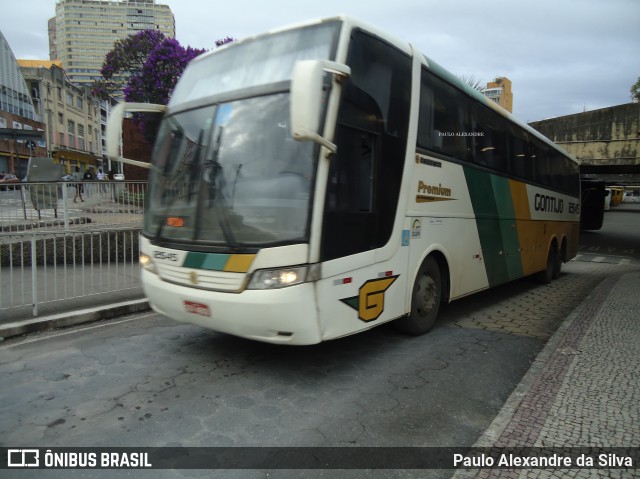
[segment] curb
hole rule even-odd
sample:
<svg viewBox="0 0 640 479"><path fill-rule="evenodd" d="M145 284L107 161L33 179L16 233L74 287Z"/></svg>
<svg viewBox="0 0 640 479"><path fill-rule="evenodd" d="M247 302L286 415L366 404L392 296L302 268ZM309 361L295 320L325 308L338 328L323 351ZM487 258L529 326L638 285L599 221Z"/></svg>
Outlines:
<svg viewBox="0 0 640 479"><path fill-rule="evenodd" d="M530 368L516 387L483 435L479 438L474 447L480 447L507 446L495 443L512 439L504 436L506 429L524 404L528 394L537 394L536 384L542 381L549 395L536 400L536 406L544 409L536 420L544 422L549 404L546 403L554 400L563 380L569 362L575 352L574 348L583 336L594 318L596 313L607 299L624 274L612 281L609 277L598 284L584 301L569 314L536 358ZM552 374L548 377L544 377L550 365L561 366L561 374ZM534 443L524 444L517 444L522 447L532 447ZM529 429L535 429L536 424L529 424ZM528 441L536 439L529 436Z"/></svg>
<svg viewBox="0 0 640 479"><path fill-rule="evenodd" d="M592 291L564 320L536 357L529 369L507 399L493 420L472 446L472 448L508 447L500 442L510 440L507 430L530 394L535 394L536 384L540 382L545 373L549 363L557 359L557 355L569 356L572 354L571 347L563 347L570 343L575 343L581 338L593 318L585 315L598 309L618 283L626 275L622 274L613 281L609 278L603 279ZM485 476L490 470L460 468L453 474L452 479L474 479ZM509 447L532 447L533 443L524 445L527 440L536 442L537 433L533 439L525 434L520 439L524 443L516 445L511 443ZM564 376L553 378L555 390L553 396L545 399L550 400L555 399L555 394L561 385ZM501 477L508 472L507 470L491 471ZM528 429L532 430L536 429L537 424L528 423ZM544 416L543 421L548 411L542 410L540 416Z"/></svg>
<svg viewBox="0 0 640 479"><path fill-rule="evenodd" d="M130 314L147 311L150 309L149 302L146 298L144 299L134 300L118 303L103 307L91 308L76 311L68 313L64 313L22 321L4 324L0 325L0 340L28 334L73 326L107 319L111 319Z"/></svg>

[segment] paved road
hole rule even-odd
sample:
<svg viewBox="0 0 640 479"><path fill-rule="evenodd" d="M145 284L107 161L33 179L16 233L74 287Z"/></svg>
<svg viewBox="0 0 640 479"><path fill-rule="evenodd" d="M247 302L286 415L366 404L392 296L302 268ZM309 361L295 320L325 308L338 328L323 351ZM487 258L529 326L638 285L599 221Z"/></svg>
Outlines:
<svg viewBox="0 0 640 479"><path fill-rule="evenodd" d="M615 261L615 257L620 257L621 260L632 258L640 261L640 203L624 203L605 212L603 226L600 230L592 231L581 231L579 249L580 254L585 255L583 259L606 257L608 261Z"/></svg>
<svg viewBox="0 0 640 479"><path fill-rule="evenodd" d="M428 335L416 338L405 337L386 325L366 333L310 347L282 347L248 341L173 322L152 313L4 342L0 347L0 382L13 385L2 389L0 399L7 413L0 415L0 445L5 446L387 446L471 446L486 429L548 339L565 318L603 279L635 268L631 265L584 262L566 264L562 277L546 287L524 280L461 300L444 309L439 325ZM335 477L335 471L219 471L215 477ZM397 471L377 470L366 474L373 477L450 477L451 471ZM68 477L68 471L23 471L18 477ZM198 477L197 471L153 471L147 477ZM85 471L84 477L114 477L114 471ZM340 471L340 477L362 478L363 471Z"/></svg>

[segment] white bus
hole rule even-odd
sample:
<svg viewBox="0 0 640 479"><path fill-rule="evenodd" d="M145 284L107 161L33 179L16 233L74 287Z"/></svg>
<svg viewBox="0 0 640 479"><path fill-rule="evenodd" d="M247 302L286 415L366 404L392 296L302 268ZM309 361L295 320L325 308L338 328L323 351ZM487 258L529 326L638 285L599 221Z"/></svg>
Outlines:
<svg viewBox="0 0 640 479"><path fill-rule="evenodd" d="M580 188L577 162L554 144L469 87L411 46L350 17L336 17L278 30L230 44L192 60L181 77L167 107L123 103L110 118L108 145L111 159L127 162L118 155L121 118L125 111L165 111L153 153L140 246L143 288L154 310L176 320L251 339L280 344L312 344L360 332L392 320L405 332L421 335L433 326L440 304L537 272L546 282L559 275L561 263L575 256L579 232Z"/></svg>

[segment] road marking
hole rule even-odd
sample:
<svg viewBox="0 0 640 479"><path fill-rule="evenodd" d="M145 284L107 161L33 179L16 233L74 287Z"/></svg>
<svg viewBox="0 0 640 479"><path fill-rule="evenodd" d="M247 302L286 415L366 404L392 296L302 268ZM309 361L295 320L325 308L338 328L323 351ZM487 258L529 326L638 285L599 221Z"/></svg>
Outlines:
<svg viewBox="0 0 640 479"><path fill-rule="evenodd" d="M592 262L601 264L604 263L622 265L634 265L639 263L639 260L625 256L614 255L598 256L588 253L584 253L578 254L571 260L577 261L584 262Z"/></svg>

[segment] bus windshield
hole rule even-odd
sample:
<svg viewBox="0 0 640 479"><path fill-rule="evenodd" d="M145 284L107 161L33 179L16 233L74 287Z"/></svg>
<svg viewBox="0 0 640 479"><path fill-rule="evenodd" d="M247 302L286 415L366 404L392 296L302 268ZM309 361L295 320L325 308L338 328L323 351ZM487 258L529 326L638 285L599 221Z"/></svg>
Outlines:
<svg viewBox="0 0 640 479"><path fill-rule="evenodd" d="M314 165L314 144L310 142L297 142L289 135L289 92L284 92L212 105L174 114L163 119L154 151L154 163L150 175L150 187L143 233L159 242L197 244L226 247L257 247L308 241L308 221Z"/></svg>
<svg viewBox="0 0 640 479"><path fill-rule="evenodd" d="M169 115L163 119L155 145L143 234L157 242L177 245L229 248L255 248L308 242L311 202L317 149L312 142L298 142L292 139L289 118L289 86L295 62L305 59L334 59L340 22L331 21L246 40L194 60L186 69L171 98Z"/></svg>
<svg viewBox="0 0 640 479"><path fill-rule="evenodd" d="M212 96L254 87L290 80L295 63L300 60L315 59L323 59L332 60L334 56L340 24L334 21L282 32L244 41L236 44L232 43L225 48L208 55L203 55L189 64L171 96L170 107Z"/></svg>

